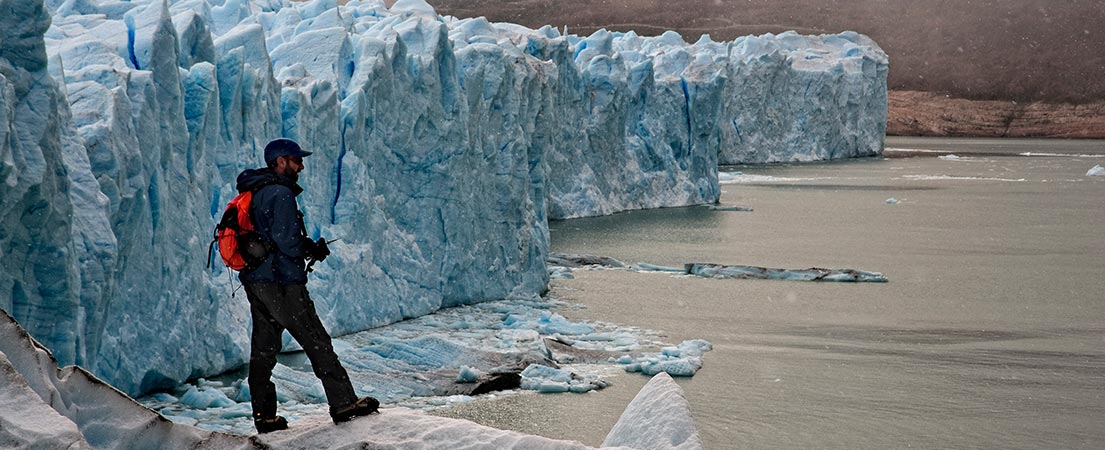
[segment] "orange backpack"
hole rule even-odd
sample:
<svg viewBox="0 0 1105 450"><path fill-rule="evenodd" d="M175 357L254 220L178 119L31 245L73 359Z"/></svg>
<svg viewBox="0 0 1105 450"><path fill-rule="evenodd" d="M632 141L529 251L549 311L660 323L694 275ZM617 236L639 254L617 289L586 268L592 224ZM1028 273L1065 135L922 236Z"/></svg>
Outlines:
<svg viewBox="0 0 1105 450"><path fill-rule="evenodd" d="M224 262L230 269L238 271L255 267L262 263L268 254L269 248L255 231L249 216L249 209L252 199L253 191L248 191L239 194L229 202L223 215L214 232L213 240L209 249L208 267L210 267L213 247L217 243L219 248L219 252Z"/></svg>

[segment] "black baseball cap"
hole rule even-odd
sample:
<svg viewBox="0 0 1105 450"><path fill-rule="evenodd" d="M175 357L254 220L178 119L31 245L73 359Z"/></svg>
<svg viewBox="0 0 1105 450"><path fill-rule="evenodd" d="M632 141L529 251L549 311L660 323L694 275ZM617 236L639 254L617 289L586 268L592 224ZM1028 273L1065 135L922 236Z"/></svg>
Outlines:
<svg viewBox="0 0 1105 450"><path fill-rule="evenodd" d="M271 166L276 159L281 156L298 157L305 157L311 155L313 152L306 151L301 148L298 143L290 139L284 138L279 138L269 142L266 146L264 152L265 163Z"/></svg>

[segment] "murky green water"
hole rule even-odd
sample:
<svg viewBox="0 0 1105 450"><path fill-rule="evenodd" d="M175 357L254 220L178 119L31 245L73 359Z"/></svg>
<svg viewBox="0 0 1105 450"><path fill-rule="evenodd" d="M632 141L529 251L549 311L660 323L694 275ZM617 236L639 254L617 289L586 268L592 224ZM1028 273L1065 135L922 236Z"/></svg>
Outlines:
<svg viewBox="0 0 1105 450"><path fill-rule="evenodd" d="M1105 177L1085 176L1095 164L1105 165L1105 141L891 139L887 148L953 152L959 159L937 158L944 153L888 151L886 157L833 163L726 168L745 174L723 188L722 204L752 207L754 212L713 211L700 207L637 212L552 223L553 251L605 255L625 261L679 266L692 261L788 268L849 268L883 272L891 282L881 285L694 279L620 271L576 271L576 279L554 281L554 295L587 308L563 314L666 331L670 342L703 337L716 345L696 377L681 380L707 448L879 448L1105 449ZM646 378L628 373L613 378L614 388L587 395L522 395L477 402L442 413L495 426L598 445Z"/></svg>

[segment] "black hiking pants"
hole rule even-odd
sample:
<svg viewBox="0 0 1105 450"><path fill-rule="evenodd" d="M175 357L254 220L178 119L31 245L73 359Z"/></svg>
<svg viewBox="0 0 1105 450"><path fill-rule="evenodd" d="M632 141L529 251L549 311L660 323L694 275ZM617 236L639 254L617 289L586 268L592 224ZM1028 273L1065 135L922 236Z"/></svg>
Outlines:
<svg viewBox="0 0 1105 450"><path fill-rule="evenodd" d="M315 375L321 380L331 409L345 407L355 402L357 398L347 373L340 363L334 351L330 337L320 320L305 285L251 284L244 285L250 305L253 324L248 382L251 393L254 418L270 418L276 416L277 406L276 386L271 381L272 372L277 362L276 356L282 347L282 332L285 328L303 348L311 363Z"/></svg>

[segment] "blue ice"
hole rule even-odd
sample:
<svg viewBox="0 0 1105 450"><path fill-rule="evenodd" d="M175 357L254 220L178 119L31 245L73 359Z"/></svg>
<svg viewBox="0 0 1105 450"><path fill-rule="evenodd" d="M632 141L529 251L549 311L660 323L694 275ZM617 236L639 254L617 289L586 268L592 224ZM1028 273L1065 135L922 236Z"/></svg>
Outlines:
<svg viewBox="0 0 1105 450"><path fill-rule="evenodd" d="M567 306L550 298L524 301L497 301L441 310L433 314L336 339L335 348L359 395L372 395L385 405L432 409L470 401L469 395L481 380L506 372L521 375L520 390L547 393L584 393L609 387L607 367L647 366L643 373L667 372L675 376L692 376L711 345L703 340L687 341L676 346L658 345L656 332L604 323L572 322L549 310ZM243 371L236 371L211 379L199 379L139 399L143 404L171 418L206 429L244 434L251 433L249 388ZM280 409L293 420L325 411L326 401L322 386L301 354L283 355L271 378L277 387ZM545 345L545 340L554 338L579 350L608 352L610 361L579 364L569 356L559 358ZM581 332L568 338L546 327L549 317L557 317L556 322ZM498 395L518 395L519 391L498 392ZM698 361L692 370L690 360Z"/></svg>
<svg viewBox="0 0 1105 450"><path fill-rule="evenodd" d="M323 322L334 335L344 335L431 313L442 308L497 299L528 299L547 291L548 219L602 215L632 209L715 203L719 197L718 163L825 159L879 153L884 129L886 56L872 40L855 33L821 36L763 35L722 43L705 38L690 44L671 31L655 37L600 31L588 36L563 35L559 30L439 16L423 0L402 0L388 9L382 1L192 0L76 1L8 0L0 24L0 65L11 68L0 81L0 244L0 308L9 312L65 364L78 363L131 395L171 388L192 377L216 374L245 364L248 355L249 309L226 268L205 269L208 237L240 170L260 165L263 144L276 137L292 137L314 152L301 180L307 191L300 197L310 235L337 238L333 256L315 268L310 288ZM568 335L586 330L562 327L551 315L544 330Z"/></svg>

